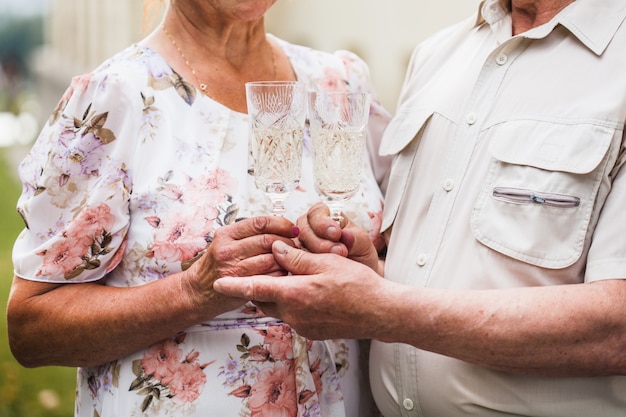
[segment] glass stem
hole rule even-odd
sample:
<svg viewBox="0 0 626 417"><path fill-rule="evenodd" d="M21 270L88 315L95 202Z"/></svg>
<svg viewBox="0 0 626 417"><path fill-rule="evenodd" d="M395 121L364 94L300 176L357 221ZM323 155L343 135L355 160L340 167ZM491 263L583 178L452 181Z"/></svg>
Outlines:
<svg viewBox="0 0 626 417"><path fill-rule="evenodd" d="M343 220L342 212L342 208L343 204L340 202L327 202L327 206L329 207L330 211L330 218L338 223L341 223Z"/></svg>
<svg viewBox="0 0 626 417"><path fill-rule="evenodd" d="M271 209L272 215L277 216L284 216L286 209L284 203L285 199L284 195L272 193L267 193L271 201Z"/></svg>

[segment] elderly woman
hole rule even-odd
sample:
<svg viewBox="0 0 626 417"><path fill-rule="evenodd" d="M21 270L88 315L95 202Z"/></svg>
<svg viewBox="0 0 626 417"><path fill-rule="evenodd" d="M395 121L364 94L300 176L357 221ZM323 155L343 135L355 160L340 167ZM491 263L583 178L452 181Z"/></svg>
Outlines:
<svg viewBox="0 0 626 417"><path fill-rule="evenodd" d="M11 347L16 358L26 367L57 365L79 367L76 416L365 416L371 409L359 359L359 344L354 340L307 341L279 320L265 316L248 300L228 298L213 291L212 284L218 277L258 274L284 275L271 253L271 243L279 239L293 246L299 230L292 222L319 199L313 188L310 143L305 137L302 182L288 200L285 218L269 216L268 203L249 173L248 126L244 82L256 80L298 80L343 90L370 91L368 67L350 52L324 53L288 43L264 32L264 15L276 0L171 0L159 25L148 37L111 57L91 73L74 78L19 170L24 189L17 206L27 225L14 245L15 276L7 312ZM344 211L379 243L382 198L379 186L387 165L370 151L358 193ZM390 115L373 99L369 130L369 149L374 149Z"/></svg>

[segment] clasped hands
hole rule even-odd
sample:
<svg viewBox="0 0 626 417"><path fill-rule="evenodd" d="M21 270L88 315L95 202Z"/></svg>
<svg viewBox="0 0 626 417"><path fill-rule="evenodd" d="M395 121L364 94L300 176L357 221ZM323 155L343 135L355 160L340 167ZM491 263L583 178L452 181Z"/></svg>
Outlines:
<svg viewBox="0 0 626 417"><path fill-rule="evenodd" d="M258 244L257 252L264 247L270 250L266 253L259 253L243 258L239 255L222 252L222 261L235 255L241 258L238 262L233 260L229 268L220 268L212 288L218 293L233 299L252 300L266 315L279 318L292 325L300 335L314 339L340 338L360 338L365 330L364 311L369 299L377 293L377 287L386 281L381 279L382 269L377 252L367 232L347 219L341 227L330 218L328 208L320 202L311 208L308 213L297 220L295 228L288 220L278 217L249 219L251 225L258 225L254 239ZM217 235L210 248L220 243L221 238Z"/></svg>

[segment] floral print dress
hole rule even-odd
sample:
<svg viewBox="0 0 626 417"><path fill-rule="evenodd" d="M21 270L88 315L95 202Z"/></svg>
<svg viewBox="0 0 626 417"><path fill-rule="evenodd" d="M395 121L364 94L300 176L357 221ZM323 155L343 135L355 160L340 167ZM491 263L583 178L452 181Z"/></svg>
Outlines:
<svg viewBox="0 0 626 417"><path fill-rule="evenodd" d="M242 218L270 213L268 200L255 187L250 171L247 115L238 113L203 95L179 77L154 50L134 44L102 64L94 72L74 78L19 170L24 189L17 206L27 226L15 242L13 257L17 277L41 282L78 284L106 278L106 285L121 287L140 286L185 269L201 256L218 228ZM251 416L365 416L369 412L366 371L359 366L359 344L354 340L308 341L296 334L287 324L260 314L250 302L240 308L193 327L134 354L100 366L78 369L76 415L85 417L138 416ZM338 89L370 90L368 69L358 57L345 51L326 53L290 44L268 35L283 48L300 80ZM381 223L382 197L373 171L384 171L385 163L370 156L365 162L360 190L344 210L377 239ZM319 199L312 185L311 144L308 135L304 143L303 172L299 188L288 198L286 217L294 220ZM390 115L373 99L370 123L370 149L374 149Z"/></svg>

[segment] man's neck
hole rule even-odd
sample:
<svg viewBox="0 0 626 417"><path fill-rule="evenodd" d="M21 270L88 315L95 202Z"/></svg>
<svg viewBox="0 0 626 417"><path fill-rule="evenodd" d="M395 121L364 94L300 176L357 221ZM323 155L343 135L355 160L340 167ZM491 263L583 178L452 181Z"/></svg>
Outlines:
<svg viewBox="0 0 626 417"><path fill-rule="evenodd" d="M541 25L549 21L568 5L576 0L513 0L511 5L513 28L513 35L519 34Z"/></svg>

